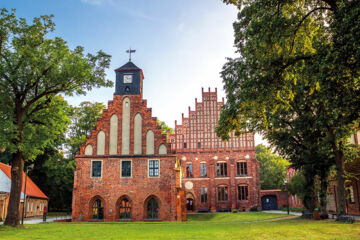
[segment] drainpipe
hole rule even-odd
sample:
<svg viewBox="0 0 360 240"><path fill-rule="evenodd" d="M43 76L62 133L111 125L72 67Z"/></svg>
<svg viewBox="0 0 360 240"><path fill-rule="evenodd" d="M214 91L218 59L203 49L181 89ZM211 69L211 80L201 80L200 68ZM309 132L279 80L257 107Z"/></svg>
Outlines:
<svg viewBox="0 0 360 240"><path fill-rule="evenodd" d="M356 186L357 192L358 202L359 214L360 212L360 199L359 186L359 182L356 178Z"/></svg>

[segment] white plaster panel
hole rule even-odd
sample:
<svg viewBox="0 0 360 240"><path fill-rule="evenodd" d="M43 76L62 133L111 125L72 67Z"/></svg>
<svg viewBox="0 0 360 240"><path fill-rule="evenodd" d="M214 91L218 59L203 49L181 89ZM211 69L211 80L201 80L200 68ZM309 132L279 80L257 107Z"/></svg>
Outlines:
<svg viewBox="0 0 360 240"><path fill-rule="evenodd" d="M93 155L93 148L91 144L88 144L85 149L85 155Z"/></svg>
<svg viewBox="0 0 360 240"><path fill-rule="evenodd" d="M116 114L114 114L110 119L110 131L109 148L109 154L111 155L115 155L117 154L117 150L118 128L118 118Z"/></svg>
<svg viewBox="0 0 360 240"><path fill-rule="evenodd" d="M103 131L99 131L99 132L97 136L97 155L105 155L105 133Z"/></svg>
<svg viewBox="0 0 360 240"><path fill-rule="evenodd" d="M167 149L165 145L163 144L161 144L159 148L159 154L162 155L166 155L167 153Z"/></svg>
<svg viewBox="0 0 360 240"><path fill-rule="evenodd" d="M130 146L130 110L131 108L130 103L131 105L130 100L129 98L125 98L123 101L123 105L122 122L122 146L121 150L122 155L127 155L129 154Z"/></svg>
<svg viewBox="0 0 360 240"><path fill-rule="evenodd" d="M154 154L154 132L151 130L149 130L146 135L146 154L149 155L150 155Z"/></svg>
<svg viewBox="0 0 360 240"><path fill-rule="evenodd" d="M141 114L137 114L134 119L134 154L142 154L142 119Z"/></svg>

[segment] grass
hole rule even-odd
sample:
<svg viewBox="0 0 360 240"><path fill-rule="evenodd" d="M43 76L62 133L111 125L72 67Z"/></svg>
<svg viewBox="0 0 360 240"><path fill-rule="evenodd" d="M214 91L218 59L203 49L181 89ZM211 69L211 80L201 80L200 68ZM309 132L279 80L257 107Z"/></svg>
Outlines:
<svg viewBox="0 0 360 240"><path fill-rule="evenodd" d="M75 223L56 223L48 224L28 225L24 228L15 229L2 226L0 228L0 239L84 239L88 240L95 239L200 239L308 239L352 239L350 240L360 239L360 224L343 224L330 221L321 221L303 220L298 218L274 221L260 221L274 218L273 214L259 213L221 213L217 214L193 214L189 215L189 221L185 223L171 223L167 222L153 223ZM283 215L275 215L279 218Z"/></svg>
<svg viewBox="0 0 360 240"><path fill-rule="evenodd" d="M189 223L198 222L204 222L227 223L246 222L250 222L270 219L275 218L277 218L287 216L286 214L267 213L259 212L248 212L244 213L214 213L192 214L188 214L188 221Z"/></svg>

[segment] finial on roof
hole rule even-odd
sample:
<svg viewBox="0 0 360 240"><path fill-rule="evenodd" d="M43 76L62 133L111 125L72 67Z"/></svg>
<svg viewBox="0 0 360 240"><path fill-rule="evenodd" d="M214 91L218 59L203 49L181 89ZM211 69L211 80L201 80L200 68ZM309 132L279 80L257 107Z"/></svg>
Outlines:
<svg viewBox="0 0 360 240"><path fill-rule="evenodd" d="M129 47L129 50L126 50L126 53L129 53L129 62L131 62L131 53L135 53L137 51L130 48L132 47Z"/></svg>

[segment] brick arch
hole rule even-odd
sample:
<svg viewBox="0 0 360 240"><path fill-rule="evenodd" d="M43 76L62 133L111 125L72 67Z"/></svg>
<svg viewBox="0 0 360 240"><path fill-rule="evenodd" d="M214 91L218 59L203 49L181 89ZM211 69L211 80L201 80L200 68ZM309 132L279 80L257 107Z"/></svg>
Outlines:
<svg viewBox="0 0 360 240"><path fill-rule="evenodd" d="M116 219L120 219L120 205L122 200L127 199L130 203L131 209L131 213L133 213L133 203L132 199L127 195L125 194L121 196L120 196L116 202L115 209L116 209L116 213L115 215Z"/></svg>
<svg viewBox="0 0 360 240"><path fill-rule="evenodd" d="M90 199L89 202L88 212L89 216L88 214L89 219L93 219L92 210L93 205L96 200L101 200L101 201L103 204L103 219L102 219L103 221L106 217L106 203L104 199L104 197L103 199L100 195L96 195Z"/></svg>
<svg viewBox="0 0 360 240"><path fill-rule="evenodd" d="M160 200L156 195L152 194L153 195L150 195L145 199L143 207L144 211L144 219L148 219L147 214L147 206L148 202L152 199L155 199L157 202L159 211L158 209L158 219L161 219L162 205L161 201Z"/></svg>

